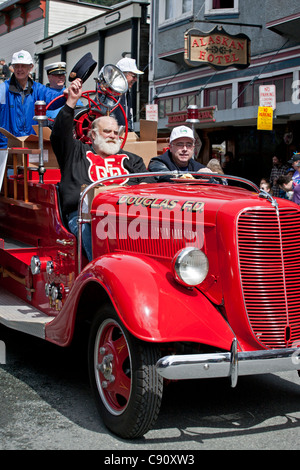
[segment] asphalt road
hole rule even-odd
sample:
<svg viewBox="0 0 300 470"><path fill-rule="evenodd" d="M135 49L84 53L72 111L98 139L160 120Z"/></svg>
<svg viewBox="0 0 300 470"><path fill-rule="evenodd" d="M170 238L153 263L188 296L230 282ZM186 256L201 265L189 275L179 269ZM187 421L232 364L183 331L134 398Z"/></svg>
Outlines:
<svg viewBox="0 0 300 470"><path fill-rule="evenodd" d="M173 383L166 387L160 416L154 428L141 439L134 441L126 441L112 435L103 425L97 413L89 388L85 356L80 349L62 349L37 339L0 326L0 340L6 345L6 364L0 365L0 450L101 450L106 464L127 450L127 455L135 455L135 451L147 451L157 459L163 454L174 456L185 450L192 460L202 450L300 450L300 379L296 372L246 377L240 378L237 387L232 390L227 379L202 380ZM155 460L151 464L170 463ZM133 467L138 465L137 461L128 462Z"/></svg>

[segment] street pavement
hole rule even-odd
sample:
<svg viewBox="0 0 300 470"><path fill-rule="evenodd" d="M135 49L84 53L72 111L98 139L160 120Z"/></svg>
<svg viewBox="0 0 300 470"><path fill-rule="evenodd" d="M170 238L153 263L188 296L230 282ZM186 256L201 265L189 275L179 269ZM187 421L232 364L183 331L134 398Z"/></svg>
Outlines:
<svg viewBox="0 0 300 470"><path fill-rule="evenodd" d="M79 348L63 349L38 339L0 326L0 340L6 345L6 363L0 365L0 450L102 450L103 463L125 463L113 461L125 452L133 456L137 451L140 461L125 462L133 467L148 464L176 463L174 456L184 452L191 459L189 463L193 465L201 450L300 450L300 379L296 372L272 374L240 378L236 388L232 389L227 379L198 380L173 383L166 386L160 415L154 427L142 439L126 441L111 434L103 425L98 415L91 395L87 374L85 353ZM157 460L148 462L149 457L141 458L147 453ZM170 460L162 462L162 458Z"/></svg>

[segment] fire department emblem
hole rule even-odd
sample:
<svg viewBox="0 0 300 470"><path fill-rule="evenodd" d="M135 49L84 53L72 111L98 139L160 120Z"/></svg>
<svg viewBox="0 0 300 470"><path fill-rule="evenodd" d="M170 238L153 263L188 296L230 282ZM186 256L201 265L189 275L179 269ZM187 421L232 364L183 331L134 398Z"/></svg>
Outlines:
<svg viewBox="0 0 300 470"><path fill-rule="evenodd" d="M87 152L86 156L90 164L88 172L90 180L94 182L102 178L129 174L129 171L124 168L124 162L130 158L124 154L116 155L112 155L104 158L91 152ZM104 184L108 185L114 184L116 183L121 184L125 184L128 180L128 178L120 180L120 179L116 181L112 180Z"/></svg>

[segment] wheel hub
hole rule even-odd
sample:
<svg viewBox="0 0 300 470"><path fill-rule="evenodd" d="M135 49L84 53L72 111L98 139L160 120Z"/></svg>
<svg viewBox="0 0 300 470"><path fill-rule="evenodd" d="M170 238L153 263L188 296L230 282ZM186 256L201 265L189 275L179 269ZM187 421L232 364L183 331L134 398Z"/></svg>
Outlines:
<svg viewBox="0 0 300 470"><path fill-rule="evenodd" d="M113 362L114 358L113 354L107 354L105 355L104 355L101 363L99 363L97 367L103 375L106 380L102 382L102 387L106 388L108 384L106 381L110 383L114 382L115 378L115 377L112 372L113 372ZM101 355L105 354L105 348L100 348L100 351L99 351Z"/></svg>
<svg viewBox="0 0 300 470"><path fill-rule="evenodd" d="M99 330L95 346L95 375L99 392L104 405L113 415L117 415L123 413L127 406L131 392L131 370L128 346L124 335L118 324L111 320L106 320Z"/></svg>

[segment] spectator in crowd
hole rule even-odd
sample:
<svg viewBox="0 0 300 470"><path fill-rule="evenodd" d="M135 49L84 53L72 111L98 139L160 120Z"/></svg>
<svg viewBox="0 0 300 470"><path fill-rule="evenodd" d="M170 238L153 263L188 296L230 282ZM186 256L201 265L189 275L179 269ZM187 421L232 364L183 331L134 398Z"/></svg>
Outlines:
<svg viewBox="0 0 300 470"><path fill-rule="evenodd" d="M131 91L133 86L137 81L138 75L144 74L144 72L138 69L136 63L135 59L125 57L120 60L116 65L124 74L127 80L128 86L128 91L122 95L120 102L125 112L128 122L128 131L134 131L133 123L133 119L132 100ZM125 125L124 115L119 107L112 113L120 125Z"/></svg>
<svg viewBox="0 0 300 470"><path fill-rule="evenodd" d="M211 158L213 159L210 159L207 165L207 169L208 168L213 172L220 174L224 174L224 172L218 159L214 158Z"/></svg>
<svg viewBox="0 0 300 470"><path fill-rule="evenodd" d="M0 60L0 83L10 78L11 74L10 70L9 69L8 65L6 65L5 60L6 59L2 58Z"/></svg>
<svg viewBox="0 0 300 470"><path fill-rule="evenodd" d="M290 168L289 170L290 170L289 175L287 174L294 184L296 185L300 184L300 154L296 153L288 163L292 163L292 172ZM287 190L285 193L288 199L293 200L293 190ZM297 194L294 196L297 197Z"/></svg>
<svg viewBox="0 0 300 470"><path fill-rule="evenodd" d="M120 151L119 127L116 119L110 116L101 116L93 121L89 137L92 142L92 146L81 141L73 138L73 127L74 111L77 102L80 98L82 93L82 82L81 78L76 78L68 88L68 95L66 103L61 110L55 120L51 136L51 143L59 164L61 172L60 192L62 211L64 217L67 221L70 230L76 237L78 233L78 204L82 185L88 185L103 177L124 174L124 180L117 183L126 182L129 186L145 182L155 182L154 178L126 178L127 173L143 173L147 171L142 158L132 153ZM89 223L84 223L82 229L82 241L85 252L89 261L92 260L91 228Z"/></svg>
<svg viewBox="0 0 300 470"><path fill-rule="evenodd" d="M292 167L293 168L289 170L292 171L293 171L292 178L294 181L300 179L299 169L300 157L300 153L296 152L298 153L294 153L290 160L288 162Z"/></svg>
<svg viewBox="0 0 300 470"><path fill-rule="evenodd" d="M292 201L299 205L300 205L300 180L294 180L287 176L287 175L283 175L279 177L278 178L277 182L280 188L289 195L289 199L291 198Z"/></svg>
<svg viewBox="0 0 300 470"><path fill-rule="evenodd" d="M233 153L231 151L227 151L224 155L223 160L223 169L225 174L229 175L233 175L237 176L238 175L237 166L234 157Z"/></svg>
<svg viewBox="0 0 300 470"><path fill-rule="evenodd" d="M265 183L269 183L269 180L267 178L263 177L262 179L261 177L260 184L260 185Z"/></svg>
<svg viewBox="0 0 300 470"><path fill-rule="evenodd" d="M265 191L271 195L273 195L272 189L271 188L271 184L267 181L261 181L260 184L260 189L264 190Z"/></svg>
<svg viewBox="0 0 300 470"><path fill-rule="evenodd" d="M206 167L214 173L220 174L224 174L224 172L218 159L217 158L214 158L210 159ZM221 180L215 181L222 183L223 185L227 185L228 183L227 179L223 178Z"/></svg>
<svg viewBox="0 0 300 470"><path fill-rule="evenodd" d="M150 160L148 169L152 172L164 172L178 170L186 172L188 178L189 172L206 172L211 173L211 171L202 164L192 158L194 153L195 143L194 135L192 129L186 126L177 126L172 131L170 137L170 145L168 150L160 156L155 157ZM164 175L157 177L157 181L171 181L173 175Z"/></svg>
<svg viewBox="0 0 300 470"><path fill-rule="evenodd" d="M279 156L274 155L272 159L273 165L271 171L269 180L271 185L272 192L274 197L284 197L284 193L281 189L277 183L277 180L279 176L285 175L287 169L288 169L287 165L284 165L280 156Z"/></svg>
<svg viewBox="0 0 300 470"><path fill-rule="evenodd" d="M47 104L57 96L57 92L39 83L33 81L30 77L33 67L33 61L29 52L22 50L13 54L12 59L12 64L14 68L14 72L10 79L0 84L0 126L17 137L27 135L34 133L32 125L37 123L33 120L34 114L34 106L36 101L45 101ZM7 138L0 132L0 148L7 148ZM59 107L66 98L62 98L63 101L58 100L54 107Z"/></svg>
<svg viewBox="0 0 300 470"><path fill-rule="evenodd" d="M295 171L293 167L291 167L286 170L286 175L290 177L291 179L295 173Z"/></svg>

